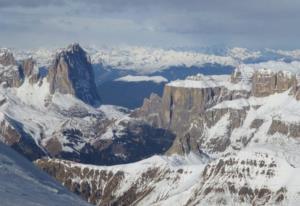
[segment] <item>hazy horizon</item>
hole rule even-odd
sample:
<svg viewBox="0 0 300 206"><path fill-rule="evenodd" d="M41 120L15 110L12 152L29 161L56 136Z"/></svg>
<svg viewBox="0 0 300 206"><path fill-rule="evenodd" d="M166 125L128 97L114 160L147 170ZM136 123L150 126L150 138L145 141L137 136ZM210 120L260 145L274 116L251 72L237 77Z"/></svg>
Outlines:
<svg viewBox="0 0 300 206"><path fill-rule="evenodd" d="M300 35L300 29L297 25L300 15L299 10L300 2L295 0L280 1L255 0L248 3L244 1L230 0L226 1L216 0L209 1L199 0L182 1L178 0L169 1L165 0L156 0L152 1L136 0L127 1L117 0L91 0L87 1L71 0L0 0L0 42L1 46L17 48L59 47L75 42L85 45L102 45L117 46L122 45L167 48L242 47L253 49L267 48L292 50L300 47L298 39Z"/></svg>

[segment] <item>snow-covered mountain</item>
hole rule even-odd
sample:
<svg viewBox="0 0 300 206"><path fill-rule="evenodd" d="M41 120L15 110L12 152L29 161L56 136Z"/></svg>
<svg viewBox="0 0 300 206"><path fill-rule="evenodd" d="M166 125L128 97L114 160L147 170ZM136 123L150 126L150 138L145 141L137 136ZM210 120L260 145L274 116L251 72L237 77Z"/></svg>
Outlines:
<svg viewBox="0 0 300 206"><path fill-rule="evenodd" d="M79 191L85 189L81 195L90 202L97 205L158 205L162 206L173 205L263 205L298 205L300 197L299 192L300 187L298 174L299 170L298 166L292 166L287 162L285 158L270 150L264 149L251 149L242 151L224 156L206 163L205 159L202 159L191 154L185 157L173 155L169 157L163 156L154 156L148 159L138 162L130 164L105 167L101 166L87 165L79 164L72 162L54 159L43 160L39 160L35 163L45 171L63 183L73 192Z"/></svg>
<svg viewBox="0 0 300 206"><path fill-rule="evenodd" d="M94 60L90 61L89 55L76 43L65 49L57 50L48 66L44 63L46 58L41 61L31 58L15 57L7 50L1 50L0 63L0 140L31 160L35 161L36 165L54 177L65 186L91 203L101 205L292 205L296 205L300 198L300 179L296 177L300 166L300 116L299 63L296 51L290 52L267 50L257 52L239 48L226 51L226 55L222 56L195 53L135 48L111 50L107 49L102 53L97 50L89 50ZM96 91L95 65L102 66L101 71L115 71L112 81L121 85L130 84L150 83L164 86L162 96L154 94L144 100L142 107L132 110L110 105L99 105L101 90ZM212 75L199 74L171 81L162 74L166 71L175 71L177 77L180 70L179 65L188 66L180 69L199 71L199 65L209 68L207 64L220 64L217 69L223 68L227 73L219 73ZM235 70L231 75L227 72L234 66ZM114 63L106 63L111 56Z"/></svg>
<svg viewBox="0 0 300 206"><path fill-rule="evenodd" d="M123 163L141 159L157 153L163 153L175 136L163 129L154 127L141 120L129 117L129 110L117 107L93 104L100 100L95 87L95 82L91 66L86 55L79 45L75 44L55 55L53 62L45 74L41 75L41 71L31 59L24 60L25 64L17 64L12 67L17 68L16 75L4 75L1 82L0 93L1 104L0 109L0 137L1 141L11 146L31 160L46 156L57 157L89 163L100 164L108 164ZM18 84L6 84L12 77L17 79Z"/></svg>
<svg viewBox="0 0 300 206"><path fill-rule="evenodd" d="M50 206L71 205L75 206L80 205L85 206L90 205L79 197L70 192L52 178L38 169L34 165L19 154L0 142L0 193L1 205L8 206L17 206L21 205L28 206L39 205Z"/></svg>
<svg viewBox="0 0 300 206"><path fill-rule="evenodd" d="M157 71L167 69L173 66L180 66L184 65L188 67L196 66L200 67L206 64L217 64L227 66L235 66L240 63L269 61L274 60L285 61L300 60L300 54L299 50L276 50L272 49L252 50L237 47L233 48L223 49L223 52L219 52L218 48L216 52L209 50L209 52L205 50L201 52L191 51L183 51L171 49L165 49L145 47L136 47L125 46L121 47L85 47L85 49L90 56L93 64L100 64L104 67L125 70L131 70L146 74L150 74ZM10 49L13 53L16 59L19 60L26 59L30 57L34 58L37 62L37 66L49 66L54 58L55 54L64 49L51 49L41 48L39 49L26 50L14 49Z"/></svg>
<svg viewBox="0 0 300 206"><path fill-rule="evenodd" d="M141 205L298 205L300 198L300 180L297 176L300 166L299 140L300 134L300 103L298 71L291 67L286 67L286 71L276 70L276 67L268 69L246 65L240 65L232 75L207 76L199 75L189 77L185 80L179 80L168 83L165 87L163 96L152 95L144 101L144 106L136 110L131 116L140 118L161 128L166 128L177 136L164 156L156 156L131 164L112 166L93 166L55 159L36 160L36 164L42 169L66 185L72 192L88 188L82 196L93 204L102 205L110 204ZM108 199L107 194L111 194Z"/></svg>

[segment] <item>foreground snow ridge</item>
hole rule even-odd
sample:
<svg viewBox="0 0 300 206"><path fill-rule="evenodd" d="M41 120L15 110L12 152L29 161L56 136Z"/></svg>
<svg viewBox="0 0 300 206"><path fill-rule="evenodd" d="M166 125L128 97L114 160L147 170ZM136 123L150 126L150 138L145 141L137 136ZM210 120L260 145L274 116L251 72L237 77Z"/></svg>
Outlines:
<svg viewBox="0 0 300 206"><path fill-rule="evenodd" d="M85 206L90 205L82 200L74 194L70 192L64 187L55 181L49 176L44 173L38 169L30 162L23 157L18 154L10 148L0 143L0 195L1 205L13 206L17 206L21 205L26 206L41 205L45 206L62 205L80 205Z"/></svg>

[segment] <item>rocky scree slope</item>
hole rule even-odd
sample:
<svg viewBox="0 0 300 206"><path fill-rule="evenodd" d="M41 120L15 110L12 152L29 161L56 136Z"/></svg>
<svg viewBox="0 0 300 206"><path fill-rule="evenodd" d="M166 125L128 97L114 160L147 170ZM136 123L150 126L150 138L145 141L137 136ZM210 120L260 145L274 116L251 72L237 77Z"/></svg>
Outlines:
<svg viewBox="0 0 300 206"><path fill-rule="evenodd" d="M216 159L200 158L192 153L186 157L174 155L170 156L155 156L135 163L105 167L103 166L86 165L58 159L45 159L35 161L36 165L54 177L72 191L93 204L98 205L195 205L297 205L300 198L300 180L296 174L299 172L299 164L292 165L285 159L275 152L264 148L253 148L233 153L229 153ZM296 160L299 161L299 153Z"/></svg>

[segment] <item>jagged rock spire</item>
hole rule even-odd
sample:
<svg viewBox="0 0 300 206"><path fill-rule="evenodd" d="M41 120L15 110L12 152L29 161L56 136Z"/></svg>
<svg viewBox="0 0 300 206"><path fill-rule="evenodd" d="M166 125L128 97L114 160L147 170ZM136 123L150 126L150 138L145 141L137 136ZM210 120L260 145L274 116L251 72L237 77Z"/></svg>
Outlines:
<svg viewBox="0 0 300 206"><path fill-rule="evenodd" d="M17 64L15 59L13 55L10 51L6 49L2 49L1 51L0 49L0 64L4 66L15 65Z"/></svg>
<svg viewBox="0 0 300 206"><path fill-rule="evenodd" d="M90 60L85 51L81 48L79 44L75 43L67 47L67 49L63 50L57 54L55 59L52 65L49 69L48 80L50 84L50 93L59 92L65 94L71 94L77 97L85 102L89 104L98 104L100 99L96 89L96 85L94 79L94 75L92 66Z"/></svg>

